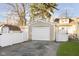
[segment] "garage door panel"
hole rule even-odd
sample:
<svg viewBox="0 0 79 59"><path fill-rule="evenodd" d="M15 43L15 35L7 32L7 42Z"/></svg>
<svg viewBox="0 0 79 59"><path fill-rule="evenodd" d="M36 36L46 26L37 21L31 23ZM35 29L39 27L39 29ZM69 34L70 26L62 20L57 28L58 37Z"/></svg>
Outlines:
<svg viewBox="0 0 79 59"><path fill-rule="evenodd" d="M49 27L32 27L32 40L50 40L50 31Z"/></svg>

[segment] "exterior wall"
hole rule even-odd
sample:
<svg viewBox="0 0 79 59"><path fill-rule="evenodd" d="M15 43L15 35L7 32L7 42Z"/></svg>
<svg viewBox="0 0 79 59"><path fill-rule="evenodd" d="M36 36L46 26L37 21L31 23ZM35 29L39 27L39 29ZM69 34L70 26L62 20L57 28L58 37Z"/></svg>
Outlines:
<svg viewBox="0 0 79 59"><path fill-rule="evenodd" d="M72 26L68 28L68 33L72 34L76 34L77 26L78 25L72 25Z"/></svg>
<svg viewBox="0 0 79 59"><path fill-rule="evenodd" d="M59 20L60 25L61 24L68 24L69 23L69 19L63 19L65 18Z"/></svg>
<svg viewBox="0 0 79 59"><path fill-rule="evenodd" d="M9 31L9 27L3 27L2 29L2 33L9 33L10 29Z"/></svg>
<svg viewBox="0 0 79 59"><path fill-rule="evenodd" d="M77 24L77 32L76 30L77 34L78 40L79 38L79 24Z"/></svg>

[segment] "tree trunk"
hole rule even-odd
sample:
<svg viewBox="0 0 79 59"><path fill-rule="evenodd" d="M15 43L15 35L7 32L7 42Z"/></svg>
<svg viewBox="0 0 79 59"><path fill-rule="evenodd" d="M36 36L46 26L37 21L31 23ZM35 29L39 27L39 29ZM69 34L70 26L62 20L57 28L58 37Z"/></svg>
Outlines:
<svg viewBox="0 0 79 59"><path fill-rule="evenodd" d="M26 24L26 22L24 18L20 17L20 19L18 23L18 25L23 26L27 25Z"/></svg>

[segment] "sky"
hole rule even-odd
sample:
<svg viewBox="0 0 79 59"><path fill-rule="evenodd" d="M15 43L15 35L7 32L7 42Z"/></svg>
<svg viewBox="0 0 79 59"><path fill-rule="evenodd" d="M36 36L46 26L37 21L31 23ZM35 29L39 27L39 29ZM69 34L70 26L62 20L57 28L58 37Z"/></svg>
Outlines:
<svg viewBox="0 0 79 59"><path fill-rule="evenodd" d="M79 17L79 3L58 3L58 4L57 8L60 10L55 10L54 16L56 17L61 16L63 12L65 12L66 9L68 13L71 17ZM10 6L9 6L6 4L0 3L0 20L2 20L6 19L7 12L9 12Z"/></svg>
<svg viewBox="0 0 79 59"><path fill-rule="evenodd" d="M59 3L57 7L58 9L60 9L55 11L55 15L56 17L61 16L62 13L66 11L64 10L67 10L67 13L72 17L79 17L79 3Z"/></svg>

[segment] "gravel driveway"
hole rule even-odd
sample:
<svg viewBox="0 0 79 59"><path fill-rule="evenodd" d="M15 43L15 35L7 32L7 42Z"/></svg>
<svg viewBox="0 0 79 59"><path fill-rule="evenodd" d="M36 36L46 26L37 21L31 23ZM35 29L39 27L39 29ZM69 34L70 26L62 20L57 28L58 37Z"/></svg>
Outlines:
<svg viewBox="0 0 79 59"><path fill-rule="evenodd" d="M47 41L27 41L29 42L25 42L17 44L11 46L3 47L4 48L0 47L0 56L55 56L56 54L57 49L60 43L53 42Z"/></svg>

